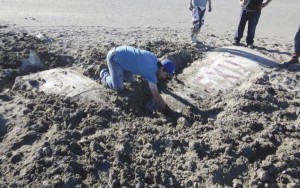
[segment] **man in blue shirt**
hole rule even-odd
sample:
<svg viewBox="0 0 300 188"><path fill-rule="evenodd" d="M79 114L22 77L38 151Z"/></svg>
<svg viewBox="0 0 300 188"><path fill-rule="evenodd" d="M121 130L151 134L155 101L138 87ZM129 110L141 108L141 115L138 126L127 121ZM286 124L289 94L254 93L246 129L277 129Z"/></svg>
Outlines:
<svg viewBox="0 0 300 188"><path fill-rule="evenodd" d="M259 20L261 13L261 9L262 9L268 5L271 1L272 0L266 0L265 4L264 2L263 4L264 0L239 0L242 7L240 18L237 30L235 34L234 41L234 45L239 45L240 43L241 38L243 37L243 33L247 22L248 22L248 30L246 39L247 45L249 48L253 49L254 38L257 24Z"/></svg>
<svg viewBox="0 0 300 188"><path fill-rule="evenodd" d="M127 82L131 82L135 81L134 74L140 75L148 81L149 87L153 97L156 103L163 114L167 115L172 112L166 103L165 103L158 90L157 85L158 80L166 80L169 76L173 76L175 71L175 67L171 60L166 59L162 61L158 61L157 57L152 53L148 51L139 49L129 46L119 46L111 49L108 53L107 58L107 62L109 70L105 69L101 70L100 74L101 82L109 87L114 90L118 91L122 91L124 88L124 78Z"/></svg>

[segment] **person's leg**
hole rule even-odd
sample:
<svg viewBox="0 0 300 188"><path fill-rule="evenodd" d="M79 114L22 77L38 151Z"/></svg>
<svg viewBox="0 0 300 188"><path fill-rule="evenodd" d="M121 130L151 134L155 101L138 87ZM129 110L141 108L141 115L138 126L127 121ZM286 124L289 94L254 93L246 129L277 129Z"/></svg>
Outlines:
<svg viewBox="0 0 300 188"><path fill-rule="evenodd" d="M300 51L300 25L299 28L294 38L294 53L291 59L287 62L284 63L287 64L299 63Z"/></svg>
<svg viewBox="0 0 300 188"><path fill-rule="evenodd" d="M295 52L294 54L295 58L299 58L300 54L300 24L299 27L294 39L294 52Z"/></svg>
<svg viewBox="0 0 300 188"><path fill-rule="evenodd" d="M197 43L197 36L199 32L200 26L200 12L198 7L194 7L192 11L193 23L192 21L193 27L191 29L191 42L193 43Z"/></svg>
<svg viewBox="0 0 300 188"><path fill-rule="evenodd" d="M123 90L124 86L123 77L123 69L113 60L114 54L115 53L111 50L110 50L107 56L107 65L108 63L109 72L103 74L102 81L103 82L109 87L114 90L120 91Z"/></svg>
<svg viewBox="0 0 300 188"><path fill-rule="evenodd" d="M250 12L249 13L248 26L248 30L247 34L246 41L248 45L253 45L254 41L254 39L256 28L257 25L261 14L261 11L259 10L260 11Z"/></svg>
<svg viewBox="0 0 300 188"><path fill-rule="evenodd" d="M234 40L236 44L239 44L241 39L243 36L243 34L245 27L246 24L248 19L247 17L247 13L246 11L242 9L241 11L238 27L235 33Z"/></svg>
<svg viewBox="0 0 300 188"><path fill-rule="evenodd" d="M199 30L200 33L201 28L204 24L204 20L206 9L201 10L200 8L199 21L200 19Z"/></svg>

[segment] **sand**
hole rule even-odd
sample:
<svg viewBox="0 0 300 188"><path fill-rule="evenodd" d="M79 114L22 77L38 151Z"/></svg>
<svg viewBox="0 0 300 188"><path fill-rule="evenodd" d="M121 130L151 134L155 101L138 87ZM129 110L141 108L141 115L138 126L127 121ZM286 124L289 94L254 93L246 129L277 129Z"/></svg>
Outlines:
<svg viewBox="0 0 300 188"><path fill-rule="evenodd" d="M142 27L142 28L153 27L179 29L185 29L190 28L191 20L188 2L178 0L152 1L142 0L138 1L130 0L125 2L121 0L111 1L95 1L91 0L84 2L78 0L72 1L67 0L46 2L33 0L26 1L16 0L9 1L5 0L1 0L0 22L4 24L16 24L25 28L33 26L51 28L59 26L99 26L119 28ZM298 16L300 16L299 11L300 6L298 0L289 0L289 2L274 0L268 7L264 9L260 21L257 31L257 36L264 37L278 37L292 42L293 37L299 24ZM227 2L225 1L212 1L213 12L206 14L206 26L212 29L214 33L221 34L228 33L232 34L235 31L240 11L240 5L234 1Z"/></svg>
<svg viewBox="0 0 300 188"><path fill-rule="evenodd" d="M212 13L206 12L206 21L199 38L202 43L195 47L190 45L189 33L191 21L188 1L171 0L109 1L40 1L0 0L0 183L0 187L217 187L300 187L300 141L300 84L299 65L282 66L283 62L289 60L293 49L293 39L299 24L299 13L300 5L298 0L280 1L274 0L264 9L258 25L255 40L255 50L249 51L244 44L238 50L244 54L252 53L271 61L275 66L248 65L243 58L243 66L228 64L214 61L210 57L215 57L222 46L230 49L240 10L238 2L212 1ZM160 91L175 113L169 117L165 117L153 107L147 83L138 76L138 82L126 85L125 91L119 94L101 85L99 78L100 65L106 63L106 54L113 45L131 45L152 51L160 58L171 58L176 65L176 76L166 84L159 84ZM55 91L55 89L40 91L43 82L57 86L68 79L61 80L55 85L54 79L43 80L55 70L59 70L64 76L55 75L58 80L69 74L92 84L98 91L84 95L71 95L76 87L76 81L70 79L67 93ZM205 78L209 79L208 73L212 70L219 72L226 70L226 75L233 71L234 75L239 74L238 80L227 79L229 87L204 87L205 83L195 82L195 78L199 78L206 73ZM30 50L35 51L41 62L42 66L24 66L26 59L30 57ZM237 55L222 51L225 59ZM209 81L216 81L215 77Z"/></svg>

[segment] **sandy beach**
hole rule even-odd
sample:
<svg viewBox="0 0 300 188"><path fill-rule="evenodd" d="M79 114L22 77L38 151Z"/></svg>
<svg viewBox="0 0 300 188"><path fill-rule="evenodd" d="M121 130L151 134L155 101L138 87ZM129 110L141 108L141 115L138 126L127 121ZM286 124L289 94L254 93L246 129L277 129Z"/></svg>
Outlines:
<svg viewBox="0 0 300 188"><path fill-rule="evenodd" d="M90 0L83 3L77 0L72 2L67 0L46 2L33 0L26 1L16 0L11 1L5 0L1 0L1 13L0 21L4 24L15 24L25 28L34 26L39 27L54 28L58 26L96 26L120 28L126 28L137 27L142 28L153 27L179 29L187 29L191 27L191 17L188 2L178 0L155 1L150 1L144 0L138 1L132 0L124 2L120 0L114 1L94 1ZM257 31L257 36L264 37L277 37L292 41L295 32L299 24L299 11L300 6L298 0L290 0L287 2L275 0L263 11ZM227 2L223 1L212 1L213 12L206 14L206 27L211 28L213 33L220 34L233 33L236 29L240 11L240 5L234 1Z"/></svg>
<svg viewBox="0 0 300 188"><path fill-rule="evenodd" d="M283 66L283 62L289 60L293 51L293 40L300 23L300 0L279 1L274 0L263 10L257 27L253 51L245 46L245 35L240 47L233 47L232 43L240 12L239 1L212 1L212 12L206 12L205 24L200 33L201 44L192 47L190 43L191 13L189 9L189 1L171 0L158 1L134 0L121 1L95 0L80 1L59 0L48 1L26 0L0 0L0 183L0 187L207 187L286 187L295 188L300 186L300 64ZM106 55L109 49L117 45L130 45L151 51L159 58L169 58L176 64L176 76L167 83L158 85L163 97L174 111L172 117L164 117L153 105L147 82L139 77L135 83L126 83L124 93L118 94L102 85L98 77L102 63L106 65Z"/></svg>

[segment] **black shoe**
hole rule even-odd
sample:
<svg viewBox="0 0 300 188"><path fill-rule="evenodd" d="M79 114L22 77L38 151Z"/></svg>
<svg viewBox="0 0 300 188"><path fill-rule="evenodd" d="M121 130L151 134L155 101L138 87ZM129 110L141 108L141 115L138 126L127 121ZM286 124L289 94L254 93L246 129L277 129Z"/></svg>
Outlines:
<svg viewBox="0 0 300 188"><path fill-rule="evenodd" d="M248 44L247 47L251 49L254 49L256 47L252 44Z"/></svg>
<svg viewBox="0 0 300 188"><path fill-rule="evenodd" d="M239 46L240 46L240 42L238 41L234 41L232 44L232 45Z"/></svg>

